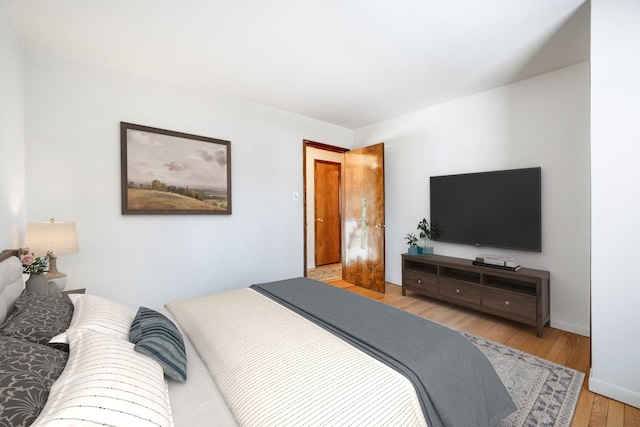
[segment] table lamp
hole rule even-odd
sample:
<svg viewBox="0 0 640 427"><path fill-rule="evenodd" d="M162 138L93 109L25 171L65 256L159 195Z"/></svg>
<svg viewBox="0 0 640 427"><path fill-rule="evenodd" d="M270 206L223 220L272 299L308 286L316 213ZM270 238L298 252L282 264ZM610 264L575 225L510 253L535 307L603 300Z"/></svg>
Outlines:
<svg viewBox="0 0 640 427"><path fill-rule="evenodd" d="M49 271L44 276L50 281L54 281L61 291L66 287L66 274L59 272L57 268L57 257L61 255L73 254L79 252L75 221L55 221L52 217L48 222L31 222L27 224L25 239L25 246L36 256L43 256L50 252L54 254L50 259L49 264Z"/></svg>

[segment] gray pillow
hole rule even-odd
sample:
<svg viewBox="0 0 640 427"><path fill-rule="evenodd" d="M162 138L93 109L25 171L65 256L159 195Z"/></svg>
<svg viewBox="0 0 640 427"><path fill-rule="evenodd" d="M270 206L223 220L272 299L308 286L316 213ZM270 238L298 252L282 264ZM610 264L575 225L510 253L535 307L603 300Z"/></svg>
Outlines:
<svg viewBox="0 0 640 427"><path fill-rule="evenodd" d="M140 307L132 323L130 333L130 341L135 344L135 350L152 358L162 366L165 376L180 382L185 382L187 377L186 368L186 355L183 337L173 322L160 313L148 308Z"/></svg>
<svg viewBox="0 0 640 427"><path fill-rule="evenodd" d="M50 339L67 330L73 314L73 308L72 304L56 297L46 296L25 291L16 299L14 310L0 327L0 335L8 336L32 342L47 345Z"/></svg>
<svg viewBox="0 0 640 427"><path fill-rule="evenodd" d="M15 427L30 426L42 410L47 400L51 386L63 371L67 360L68 354L53 348L11 337L0 336L0 426L10 426Z"/></svg>

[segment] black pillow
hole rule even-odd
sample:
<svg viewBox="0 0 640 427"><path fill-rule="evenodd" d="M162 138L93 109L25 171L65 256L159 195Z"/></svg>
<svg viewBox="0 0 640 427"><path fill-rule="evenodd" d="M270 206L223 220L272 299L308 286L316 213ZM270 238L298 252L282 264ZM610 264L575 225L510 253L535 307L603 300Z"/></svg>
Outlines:
<svg viewBox="0 0 640 427"><path fill-rule="evenodd" d="M32 342L46 345L51 338L67 330L73 314L73 305L57 297L47 296L25 291L16 300L14 309L11 314L0 328L0 335L8 336Z"/></svg>
<svg viewBox="0 0 640 427"><path fill-rule="evenodd" d="M11 426L15 427L30 426L41 412L47 400L51 386L63 371L69 354L50 347L10 337L0 336L0 426Z"/></svg>

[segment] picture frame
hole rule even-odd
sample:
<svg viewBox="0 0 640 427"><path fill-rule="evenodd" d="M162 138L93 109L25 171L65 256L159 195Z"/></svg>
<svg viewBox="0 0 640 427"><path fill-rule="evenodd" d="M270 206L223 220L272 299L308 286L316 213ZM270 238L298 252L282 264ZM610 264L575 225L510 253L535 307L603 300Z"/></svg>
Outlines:
<svg viewBox="0 0 640 427"><path fill-rule="evenodd" d="M122 215L231 215L231 142L223 140L129 123L121 122L121 175Z"/></svg>

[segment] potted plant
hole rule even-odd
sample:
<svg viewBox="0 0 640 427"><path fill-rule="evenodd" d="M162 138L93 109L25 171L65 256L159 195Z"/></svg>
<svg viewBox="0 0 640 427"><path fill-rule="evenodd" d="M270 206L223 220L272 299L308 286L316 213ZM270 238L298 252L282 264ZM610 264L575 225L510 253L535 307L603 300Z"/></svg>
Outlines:
<svg viewBox="0 0 640 427"><path fill-rule="evenodd" d="M419 230L420 242L418 249L418 252L425 255L433 255L433 246L428 245L428 241L430 241L432 236L432 229L427 220L424 217L419 223L416 230Z"/></svg>
<svg viewBox="0 0 640 427"><path fill-rule="evenodd" d="M418 253L418 239L415 235L414 233L410 233L404 238L406 239L409 246L408 253L410 255L417 255Z"/></svg>

